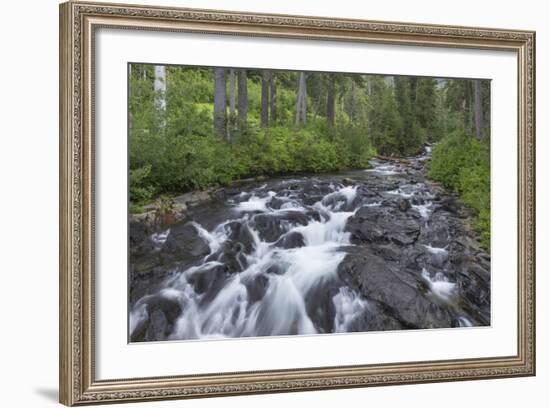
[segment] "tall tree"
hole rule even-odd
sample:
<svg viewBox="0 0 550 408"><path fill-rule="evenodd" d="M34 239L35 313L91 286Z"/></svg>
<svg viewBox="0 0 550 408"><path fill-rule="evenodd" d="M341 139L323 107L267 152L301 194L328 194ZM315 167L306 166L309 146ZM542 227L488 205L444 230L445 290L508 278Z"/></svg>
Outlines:
<svg viewBox="0 0 550 408"><path fill-rule="evenodd" d="M239 121L241 126L246 124L247 120L248 110L248 103L247 80L247 71L244 69L239 69L237 73L238 79L238 111Z"/></svg>
<svg viewBox="0 0 550 408"><path fill-rule="evenodd" d="M270 121L271 125L275 125L277 121L277 79L274 73L273 72L271 76L270 89Z"/></svg>
<svg viewBox="0 0 550 408"><path fill-rule="evenodd" d="M344 109L350 121L353 122L355 118L356 104L357 100L357 96L356 85L355 81L351 80L347 91L345 95L344 102Z"/></svg>
<svg viewBox="0 0 550 408"><path fill-rule="evenodd" d="M474 88L473 81L461 79L452 79L447 82L446 89L446 104L450 111L456 113L459 117L461 130L469 134L473 134L475 131L474 116Z"/></svg>
<svg viewBox="0 0 550 408"><path fill-rule="evenodd" d="M299 73L298 86L297 98L296 109L296 116L295 121L297 125L301 124L305 124L307 119L307 96L306 73L302 71Z"/></svg>
<svg viewBox="0 0 550 408"><path fill-rule="evenodd" d="M372 74L369 78L372 94L368 100L369 102L368 122L370 138L378 152L383 155L390 155L399 153L399 137L402 132L402 127L401 118L394 93L393 85L394 81L388 77L384 77Z"/></svg>
<svg viewBox="0 0 550 408"><path fill-rule="evenodd" d="M166 101L165 97L166 89L166 69L164 65L155 65L154 70L154 81L155 101L156 105L159 110L164 111L166 107Z"/></svg>
<svg viewBox="0 0 550 408"><path fill-rule="evenodd" d="M482 104L481 85L480 80L473 80L474 96L474 115L475 133L478 140L482 139L483 135L483 109Z"/></svg>
<svg viewBox="0 0 550 408"><path fill-rule="evenodd" d="M214 128L218 135L224 138L227 138L226 125L226 103L227 93L226 86L227 68L214 68Z"/></svg>
<svg viewBox="0 0 550 408"><path fill-rule="evenodd" d="M331 125L334 125L335 119L335 74L331 73L327 77L328 82L327 91L327 110L326 114L327 120Z"/></svg>
<svg viewBox="0 0 550 408"><path fill-rule="evenodd" d="M367 87L367 95L370 97L372 95L373 91L373 80L374 76L370 75L368 75L367 77L366 75Z"/></svg>
<svg viewBox="0 0 550 408"><path fill-rule="evenodd" d="M235 71L232 67L229 71L229 77L230 81L229 90L229 108L230 116L232 119L235 115L236 110L235 89Z"/></svg>
<svg viewBox="0 0 550 408"><path fill-rule="evenodd" d="M441 129L438 128L438 123L437 106L438 100L436 80L431 78L417 78L415 86L414 109L415 116L419 126L426 137L431 142L436 141L440 137Z"/></svg>
<svg viewBox="0 0 550 408"><path fill-rule="evenodd" d="M412 95L412 90L416 88L411 83L411 77L396 76L398 77L394 77L395 89L395 96L399 113L401 118L402 131L398 133L398 143L399 153L405 155L417 153L422 144L421 135L418 134L415 114L413 109L414 95Z"/></svg>
<svg viewBox="0 0 550 408"><path fill-rule="evenodd" d="M267 70L262 70L261 83L261 104L260 127L267 127L269 124L269 94L271 78L271 71Z"/></svg>

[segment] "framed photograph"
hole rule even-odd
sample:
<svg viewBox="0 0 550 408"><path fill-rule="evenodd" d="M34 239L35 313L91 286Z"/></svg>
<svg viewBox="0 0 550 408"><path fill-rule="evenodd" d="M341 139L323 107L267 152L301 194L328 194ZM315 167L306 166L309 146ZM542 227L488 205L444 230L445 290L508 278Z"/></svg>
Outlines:
<svg viewBox="0 0 550 408"><path fill-rule="evenodd" d="M72 405L525 376L535 375L535 32L462 27L81 2L70 2L60 5L60 402Z"/></svg>

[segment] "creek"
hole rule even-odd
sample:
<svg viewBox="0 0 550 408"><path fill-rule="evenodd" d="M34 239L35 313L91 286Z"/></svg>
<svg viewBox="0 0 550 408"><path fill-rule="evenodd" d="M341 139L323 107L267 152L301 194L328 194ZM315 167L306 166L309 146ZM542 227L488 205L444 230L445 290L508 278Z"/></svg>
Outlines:
<svg viewBox="0 0 550 408"><path fill-rule="evenodd" d="M426 165L431 158L429 146L423 155L409 158L372 160L372 169L303 177L281 178L224 190L221 198L192 209L184 221L157 230L138 223L130 223L130 300L129 333L131 341L179 340L412 329L484 326L490 324L490 256L480 245L476 232L469 227L472 215L460 203L457 196L425 178Z"/></svg>

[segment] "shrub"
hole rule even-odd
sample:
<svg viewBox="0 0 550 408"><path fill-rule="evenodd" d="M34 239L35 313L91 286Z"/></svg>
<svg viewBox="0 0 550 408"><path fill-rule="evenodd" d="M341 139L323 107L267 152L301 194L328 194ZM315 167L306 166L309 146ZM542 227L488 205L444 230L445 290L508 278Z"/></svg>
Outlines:
<svg viewBox="0 0 550 408"><path fill-rule="evenodd" d="M488 145L462 133L455 132L444 138L434 147L429 174L431 178L440 181L447 187L459 192L464 202L476 212L476 226L481 235L482 245L488 249L490 245L490 154Z"/></svg>

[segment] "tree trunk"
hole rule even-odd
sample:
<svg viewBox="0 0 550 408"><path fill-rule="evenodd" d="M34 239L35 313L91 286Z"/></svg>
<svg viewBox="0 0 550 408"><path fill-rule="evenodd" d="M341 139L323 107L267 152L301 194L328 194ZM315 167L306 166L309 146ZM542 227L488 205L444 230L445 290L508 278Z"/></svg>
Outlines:
<svg viewBox="0 0 550 408"><path fill-rule="evenodd" d="M214 68L214 119L214 128L220 137L227 138L226 125L226 99L227 95L226 86L226 68Z"/></svg>
<svg viewBox="0 0 550 408"><path fill-rule="evenodd" d="M239 121L241 126L247 123L247 119L248 108L247 93L247 73L245 69L240 69L237 74L238 76L238 109Z"/></svg>
<svg viewBox="0 0 550 408"><path fill-rule="evenodd" d="M159 110L164 111L166 107L166 101L165 97L166 89L166 71L165 66L159 65L154 66L154 80L155 102L156 105Z"/></svg>
<svg viewBox="0 0 550 408"><path fill-rule="evenodd" d="M306 72L300 72L299 77L297 98L296 111L296 123L297 125L306 123L307 109L307 100L306 77Z"/></svg>
<svg viewBox="0 0 550 408"><path fill-rule="evenodd" d="M356 101L356 86L354 81L352 81L351 86L348 92L347 93L344 106L350 121L352 121L355 119Z"/></svg>
<svg viewBox="0 0 550 408"><path fill-rule="evenodd" d="M235 115L236 110L235 91L235 71L234 69L230 69L229 74L230 83L229 88L229 108L230 116L232 119Z"/></svg>
<svg viewBox="0 0 550 408"><path fill-rule="evenodd" d="M481 85L480 80L474 80L474 118L476 138L479 140L481 140L483 136L483 113L481 97Z"/></svg>
<svg viewBox="0 0 550 408"><path fill-rule="evenodd" d="M371 95L372 97L373 89L373 77L369 75L370 76L366 76L367 84L367 90L369 98Z"/></svg>
<svg viewBox="0 0 550 408"><path fill-rule="evenodd" d="M332 125L334 125L335 119L335 75L330 73L328 79L327 102L327 114L326 114L328 122Z"/></svg>
<svg viewBox="0 0 550 408"><path fill-rule="evenodd" d="M467 101L466 103L467 107L466 111L467 113L467 128L468 132L475 132L474 110L473 105L474 107L473 81L466 81L465 83L466 93L465 97Z"/></svg>
<svg viewBox="0 0 550 408"><path fill-rule="evenodd" d="M277 110L276 106L277 98L277 92L276 79L274 75L272 74L271 78L270 89L270 120L272 125L275 125L277 118Z"/></svg>
<svg viewBox="0 0 550 408"><path fill-rule="evenodd" d="M261 118L260 125L262 127L267 127L269 124L269 91L271 79L271 71L267 70L262 70L261 89L261 115L260 120Z"/></svg>

